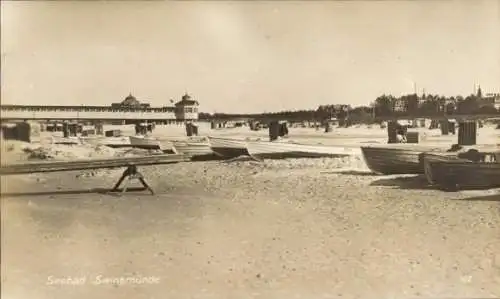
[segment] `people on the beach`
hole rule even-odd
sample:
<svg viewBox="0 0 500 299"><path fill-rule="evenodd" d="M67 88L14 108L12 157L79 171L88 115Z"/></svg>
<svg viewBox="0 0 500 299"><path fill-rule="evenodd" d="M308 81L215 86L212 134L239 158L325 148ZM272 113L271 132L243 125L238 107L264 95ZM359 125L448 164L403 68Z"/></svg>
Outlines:
<svg viewBox="0 0 500 299"><path fill-rule="evenodd" d="M407 126L402 125L398 124L397 127L396 132L397 136L396 136L398 143L406 143L407 141L406 137L407 133Z"/></svg>

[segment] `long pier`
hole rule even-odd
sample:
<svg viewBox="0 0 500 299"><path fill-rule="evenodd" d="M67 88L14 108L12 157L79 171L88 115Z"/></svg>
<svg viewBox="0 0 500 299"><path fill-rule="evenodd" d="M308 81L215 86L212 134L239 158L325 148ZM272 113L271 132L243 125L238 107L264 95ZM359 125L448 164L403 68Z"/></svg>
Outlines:
<svg viewBox="0 0 500 299"><path fill-rule="evenodd" d="M142 120L161 121L192 120L198 119L198 108L189 106L185 107L122 107L100 106L49 106L27 105L0 105L0 119L4 121L9 120L79 120L83 121L102 120Z"/></svg>

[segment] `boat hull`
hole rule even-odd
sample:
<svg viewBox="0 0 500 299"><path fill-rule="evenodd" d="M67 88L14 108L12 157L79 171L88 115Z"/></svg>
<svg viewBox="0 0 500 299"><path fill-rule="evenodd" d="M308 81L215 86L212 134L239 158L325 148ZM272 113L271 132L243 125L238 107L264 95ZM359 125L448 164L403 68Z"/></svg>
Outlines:
<svg viewBox="0 0 500 299"><path fill-rule="evenodd" d="M446 160L442 159L431 159L427 158L425 163L428 165L429 170L426 174L428 181L443 188L448 190L469 189L487 189L500 187L500 163L474 162L463 159Z"/></svg>
<svg viewBox="0 0 500 299"><path fill-rule="evenodd" d="M105 139L105 137L100 137L101 136L97 137L80 137L80 142L83 144L87 144L97 146L95 145L99 145L103 143Z"/></svg>
<svg viewBox="0 0 500 299"><path fill-rule="evenodd" d="M126 147L130 147L131 145L130 138L126 137L105 137L100 144L106 146L114 148Z"/></svg>
<svg viewBox="0 0 500 299"><path fill-rule="evenodd" d="M160 145L159 141L153 138L134 136L129 136L130 140L130 145L133 147L145 149L160 149Z"/></svg>
<svg viewBox="0 0 500 299"><path fill-rule="evenodd" d="M192 157L195 156L200 156L209 155L213 154L213 153L210 147L210 144L206 143L202 143L180 142L175 142L174 141L173 146L178 153L188 156Z"/></svg>
<svg viewBox="0 0 500 299"><path fill-rule="evenodd" d="M436 151L436 149L421 149L401 148L379 147L363 147L362 145L361 150L366 163L369 169L376 173L385 175L398 174L424 174L424 162L423 164L422 154L426 152ZM438 151L444 151L443 149Z"/></svg>
<svg viewBox="0 0 500 299"><path fill-rule="evenodd" d="M441 161L458 160L457 153L455 152L453 153L423 153L421 157L422 161L423 161L424 173L427 180L429 184L434 185L432 184L436 184L436 182L435 178L436 174L434 174L431 166L430 163L436 161Z"/></svg>
<svg viewBox="0 0 500 299"><path fill-rule="evenodd" d="M217 155L224 158L233 158L238 157L244 155L249 155L247 147L247 142L242 140L219 138L209 137L210 147L213 152Z"/></svg>
<svg viewBox="0 0 500 299"><path fill-rule="evenodd" d="M56 144L67 145L78 145L82 144L82 142L79 137L53 137L52 139L52 143Z"/></svg>
<svg viewBox="0 0 500 299"><path fill-rule="evenodd" d="M296 158L309 158L332 157L342 157L354 155L356 152L353 148L349 148L330 146L323 146L299 144L295 143L278 142L254 141L250 141L247 143L249 155L262 159L273 159Z"/></svg>

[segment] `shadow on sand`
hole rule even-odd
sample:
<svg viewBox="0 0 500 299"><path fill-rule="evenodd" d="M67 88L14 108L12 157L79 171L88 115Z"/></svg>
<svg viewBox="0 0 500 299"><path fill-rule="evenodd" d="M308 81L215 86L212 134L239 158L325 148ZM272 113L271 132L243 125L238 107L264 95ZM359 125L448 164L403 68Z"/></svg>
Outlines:
<svg viewBox="0 0 500 299"><path fill-rule="evenodd" d="M462 188L458 190L452 189L447 189L437 186L429 184L424 175L414 175L416 176L395 177L387 178L383 178L373 181L369 186L382 186L395 187L400 189L413 190L437 190L445 192L451 192L471 190L484 191L489 189L487 188ZM457 199L455 200L488 201L500 201L500 194L488 194L469 198Z"/></svg>
<svg viewBox="0 0 500 299"><path fill-rule="evenodd" d="M455 199L453 200L460 201L474 201L481 202L479 201L492 202L496 201L500 202L500 194L492 194L488 195L476 196L468 198Z"/></svg>
<svg viewBox="0 0 500 299"><path fill-rule="evenodd" d="M366 176L380 176L377 174L369 171L357 170L340 170L338 171L325 171L321 173L324 174L338 174L347 175Z"/></svg>
<svg viewBox="0 0 500 299"><path fill-rule="evenodd" d="M29 192L11 192L1 193L2 198L26 197L35 196L46 196L67 195L89 194L91 193L109 195L120 195L123 189L120 188L113 192L111 188L91 188L93 189L77 190L59 190L51 191ZM147 189L143 187L128 187L126 194L133 192L145 191ZM148 192L144 194L149 194Z"/></svg>
<svg viewBox="0 0 500 299"><path fill-rule="evenodd" d="M422 190L437 189L433 186L430 186L426 179L424 175L415 175L417 176L394 177L387 178L383 178L373 181L369 186L380 186L397 187L401 189L418 190Z"/></svg>

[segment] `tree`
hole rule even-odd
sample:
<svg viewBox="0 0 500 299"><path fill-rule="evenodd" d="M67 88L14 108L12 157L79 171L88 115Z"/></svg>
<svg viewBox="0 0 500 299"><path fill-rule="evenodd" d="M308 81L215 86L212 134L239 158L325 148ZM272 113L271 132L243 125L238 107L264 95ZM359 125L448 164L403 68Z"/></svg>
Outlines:
<svg viewBox="0 0 500 299"><path fill-rule="evenodd" d="M479 104L478 99L476 95L469 95L462 101L458 102L457 107L457 113L462 114L472 114L478 111L479 109Z"/></svg>
<svg viewBox="0 0 500 299"><path fill-rule="evenodd" d="M354 124L372 124L374 121L372 113L372 109L371 107L361 106L362 107L357 107L349 111L349 118L353 125Z"/></svg>
<svg viewBox="0 0 500 299"><path fill-rule="evenodd" d="M412 95L408 95L406 99L406 107L407 115L413 116L418 114L419 104L419 100L417 94L410 94Z"/></svg>
<svg viewBox="0 0 500 299"><path fill-rule="evenodd" d="M439 99L437 96L433 95L427 95L426 99L422 104L419 110L419 114L425 116L435 116L440 114L439 103Z"/></svg>
<svg viewBox="0 0 500 299"><path fill-rule="evenodd" d="M492 105L485 105L476 110L476 113L481 114L496 114L498 113L496 108Z"/></svg>
<svg viewBox="0 0 500 299"><path fill-rule="evenodd" d="M447 103L445 107L445 114L450 115L454 114L456 111L456 103L451 101Z"/></svg>
<svg viewBox="0 0 500 299"><path fill-rule="evenodd" d="M392 110L392 104L391 97L384 94L384 95L379 96L375 101L375 115L378 116L388 116L391 114Z"/></svg>

